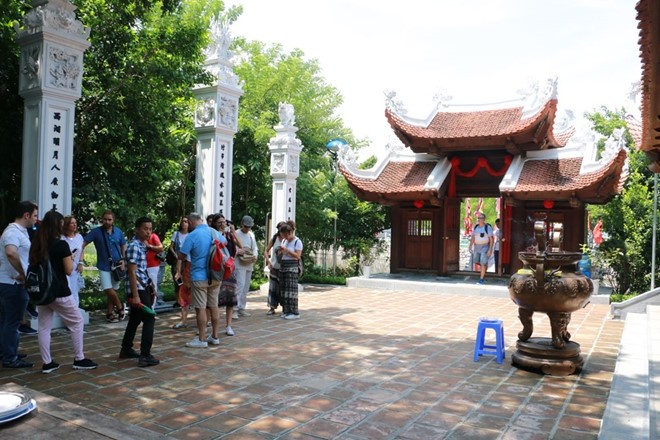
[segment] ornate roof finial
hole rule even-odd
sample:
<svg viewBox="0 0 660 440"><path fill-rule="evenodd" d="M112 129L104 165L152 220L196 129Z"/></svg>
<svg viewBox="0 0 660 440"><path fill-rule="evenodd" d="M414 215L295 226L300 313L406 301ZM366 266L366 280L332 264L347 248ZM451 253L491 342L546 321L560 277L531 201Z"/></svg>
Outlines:
<svg viewBox="0 0 660 440"><path fill-rule="evenodd" d="M558 78L555 76L547 79L543 85L540 81L532 82L527 88L518 90L517 93L521 95L524 101L523 114L523 119L530 117L537 113L548 100L557 99L557 86Z"/></svg>
<svg viewBox="0 0 660 440"><path fill-rule="evenodd" d="M435 95L433 96L433 100L436 104L436 109L438 110L441 108L446 108L450 105L447 104L453 99L453 96L449 95L446 91L441 89L437 91Z"/></svg>
<svg viewBox="0 0 660 440"><path fill-rule="evenodd" d="M396 91L392 90L385 90L384 93L386 98L385 103L387 108L393 112L400 116L404 116L407 112L401 100L396 98Z"/></svg>

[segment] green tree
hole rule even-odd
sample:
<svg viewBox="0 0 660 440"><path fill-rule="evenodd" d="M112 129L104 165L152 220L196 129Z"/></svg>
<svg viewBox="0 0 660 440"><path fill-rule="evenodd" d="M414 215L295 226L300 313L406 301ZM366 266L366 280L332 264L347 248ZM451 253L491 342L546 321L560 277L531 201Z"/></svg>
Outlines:
<svg viewBox="0 0 660 440"><path fill-rule="evenodd" d="M165 230L174 219L190 208L194 167L193 86L200 83L209 83L210 79L204 71L202 50L208 43L208 28L211 17L223 10L223 3L217 0L155 1L78 0L78 16L85 25L92 28L90 39L91 45L85 55L85 74L83 80L83 94L77 105L76 136L74 151L74 213L84 220L96 217L105 207L116 210L119 223L129 227L135 217L147 214L153 217L159 230ZM241 10L227 12L228 19L233 20Z"/></svg>
<svg viewBox="0 0 660 440"><path fill-rule="evenodd" d="M3 228L6 221L13 220L12 215L13 206L18 200L20 196L20 180L22 156L23 99L18 95L19 66L20 53L19 48L15 41L16 35L13 24L21 21L23 15L29 8L27 2L16 0L6 0L0 3L0 51L3 55L3 59L0 65L0 126L0 155L3 159L2 168L0 175L0 222Z"/></svg>
<svg viewBox="0 0 660 440"><path fill-rule="evenodd" d="M616 196L606 205L589 205L590 218L595 222L600 217L603 221L603 229L608 235L608 239L600 245L600 250L614 273L613 293L639 294L648 290L650 282L650 264L652 229L652 174L648 168L648 160L644 153L635 150L633 141L629 133L624 119L625 109L611 111L603 106L599 111L585 114L587 118L592 121L595 130L606 137L610 136L616 128L625 128L626 143L629 149L629 176L621 194ZM600 139L599 152L603 149L605 139Z"/></svg>

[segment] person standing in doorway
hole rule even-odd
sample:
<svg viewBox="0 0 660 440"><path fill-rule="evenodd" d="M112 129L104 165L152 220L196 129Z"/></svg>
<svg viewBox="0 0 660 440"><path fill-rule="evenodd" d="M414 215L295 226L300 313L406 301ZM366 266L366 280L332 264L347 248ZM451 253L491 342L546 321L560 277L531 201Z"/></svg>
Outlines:
<svg viewBox="0 0 660 440"><path fill-rule="evenodd" d="M499 261L500 253L500 245L502 237L500 226L500 220L499 218L495 220L494 243L494 258L495 272L499 274L499 269L500 259Z"/></svg>
<svg viewBox="0 0 660 440"><path fill-rule="evenodd" d="M125 262L126 240L123 233L120 228L114 226L115 216L112 211L106 210L102 216L102 225L91 230L84 238L84 247L93 242L95 246L97 255L97 266L102 287L107 298L107 312L106 316L107 322L115 323L125 319L125 313L124 306L120 300L116 291L120 288L120 282L113 279L111 272L111 264L121 264L122 269L125 269ZM118 315L114 315L115 309Z"/></svg>
<svg viewBox="0 0 660 440"><path fill-rule="evenodd" d="M485 223L486 218L484 213L479 213L477 218L478 222L473 231L468 248L469 252L473 252L473 261L480 265L480 278L477 284L483 285L488 265L488 261L493 252L494 244L494 235L492 226Z"/></svg>
<svg viewBox="0 0 660 440"><path fill-rule="evenodd" d="M28 232L36 223L38 215L38 208L35 203L28 201L22 201L16 206L15 215L15 221L7 226L0 238L0 347L2 354L2 367L7 368L33 368L33 363L25 361L22 355L18 353L19 339L18 329L23 318L28 302L28 295L24 285L25 281L25 274L27 270L31 245Z"/></svg>
<svg viewBox="0 0 660 440"><path fill-rule="evenodd" d="M241 245L237 250L236 254L238 258L235 267L237 285L236 289L237 301L237 310L234 314L234 318L250 316L246 309L247 305L247 296L250 286L254 265L258 257L258 251L256 239L252 229L254 222L252 217L247 215L243 217L241 224L241 229L236 231L235 235L237 240Z"/></svg>

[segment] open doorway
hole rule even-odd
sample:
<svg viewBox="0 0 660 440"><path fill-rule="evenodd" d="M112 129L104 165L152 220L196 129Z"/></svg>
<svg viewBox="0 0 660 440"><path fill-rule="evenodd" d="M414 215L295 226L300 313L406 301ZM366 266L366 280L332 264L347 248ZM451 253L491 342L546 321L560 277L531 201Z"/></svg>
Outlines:
<svg viewBox="0 0 660 440"><path fill-rule="evenodd" d="M492 233L495 241L495 250L490 257L487 269L487 273L496 274L502 274L502 235L501 222L499 226L496 221L500 218L502 211L502 198L496 198L472 197L474 198L462 198L460 213L461 219L460 223L459 252L460 263L459 264L459 271L472 272L478 272L480 269L479 265L474 262L471 254L468 249L471 237L475 228L478 224L478 216L485 215L485 228L488 234ZM485 233L480 229L480 236Z"/></svg>

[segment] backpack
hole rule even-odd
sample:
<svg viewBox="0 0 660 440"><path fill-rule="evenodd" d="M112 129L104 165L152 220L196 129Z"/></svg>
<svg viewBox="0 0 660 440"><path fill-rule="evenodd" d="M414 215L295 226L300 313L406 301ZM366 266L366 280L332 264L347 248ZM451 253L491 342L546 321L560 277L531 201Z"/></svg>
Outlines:
<svg viewBox="0 0 660 440"><path fill-rule="evenodd" d="M210 285L213 281L221 281L229 279L233 275L235 267L234 258L230 255L226 246L217 238L215 236L212 231L213 240L209 252L207 259L207 278Z"/></svg>
<svg viewBox="0 0 660 440"><path fill-rule="evenodd" d="M35 305L46 305L52 303L55 299L60 289L60 280L54 272L48 257L40 263L35 265L29 264L26 274L25 287L31 302Z"/></svg>

